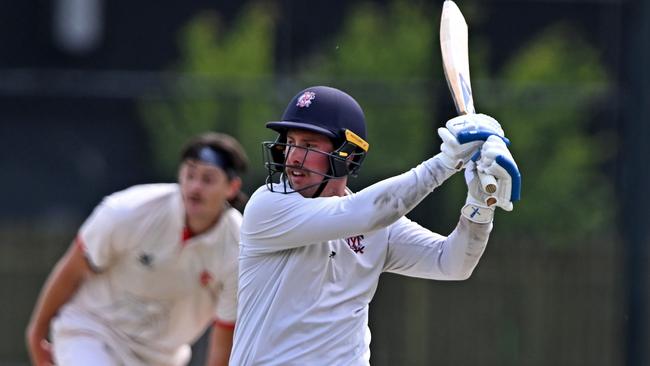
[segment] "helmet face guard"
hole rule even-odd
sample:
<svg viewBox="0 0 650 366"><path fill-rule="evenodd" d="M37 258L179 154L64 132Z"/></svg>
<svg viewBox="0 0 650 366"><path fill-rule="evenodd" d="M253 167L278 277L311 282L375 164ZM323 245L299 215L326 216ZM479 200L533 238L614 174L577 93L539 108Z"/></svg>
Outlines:
<svg viewBox="0 0 650 366"><path fill-rule="evenodd" d="M329 168L326 173L309 171L322 176L323 180L316 185L321 185L313 197L319 196L328 180L349 176L356 177L370 145L365 141L366 135L366 126L364 114L359 104L351 96L340 90L325 86L315 86L303 90L293 97L284 112L281 120L268 122L265 126L280 134L275 142L263 142L266 169L268 169L267 186L273 191L273 183L279 183L284 182L284 193L294 192L286 186L289 181L284 173L287 167L303 169L304 162L308 153L326 155L329 163ZM324 135L331 140L335 150L331 152L325 152L293 145L287 143L287 132L292 129L305 130ZM290 149L304 149L305 154L299 166L288 166L286 160L286 152Z"/></svg>
<svg viewBox="0 0 650 366"><path fill-rule="evenodd" d="M277 183L283 183L283 189L279 192L284 193L297 192L323 184L332 179L340 178L346 176L351 176L356 177L367 152L369 144L351 131L346 130L344 134L347 138L337 149L329 153L314 149L299 146L286 143L286 134L281 134L276 141L269 141L263 142L263 150L265 161L265 166L268 172L266 183L269 190L276 191L272 184ZM302 188L296 191L290 186L290 182L285 174L286 168L292 168L301 169L313 174L319 175L323 177L322 181ZM308 154L318 154L325 155L329 163L329 167L327 172L323 173L304 168L304 163ZM301 163L289 165L286 161L287 156L286 152L290 149L296 149L304 151Z"/></svg>

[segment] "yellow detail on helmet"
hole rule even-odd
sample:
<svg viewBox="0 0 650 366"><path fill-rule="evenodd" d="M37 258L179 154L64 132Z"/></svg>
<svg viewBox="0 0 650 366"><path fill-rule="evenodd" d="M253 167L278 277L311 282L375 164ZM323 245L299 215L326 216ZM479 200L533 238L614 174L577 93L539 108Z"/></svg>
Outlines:
<svg viewBox="0 0 650 366"><path fill-rule="evenodd" d="M346 128L345 133L346 141L352 143L360 148L366 152L368 151L369 147L369 143L357 135L353 132L347 129Z"/></svg>

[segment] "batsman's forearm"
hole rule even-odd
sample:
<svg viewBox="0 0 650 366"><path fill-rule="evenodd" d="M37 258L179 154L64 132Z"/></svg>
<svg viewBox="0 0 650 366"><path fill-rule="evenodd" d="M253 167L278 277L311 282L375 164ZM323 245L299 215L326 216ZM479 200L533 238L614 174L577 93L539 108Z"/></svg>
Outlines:
<svg viewBox="0 0 650 366"><path fill-rule="evenodd" d="M367 217L370 221L369 231L387 226L408 213L415 207L429 194L457 171L444 164L440 153L405 173L379 182L359 192L359 196L370 196L373 206Z"/></svg>
<svg viewBox="0 0 650 366"><path fill-rule="evenodd" d="M455 279L462 280L469 278L484 252L493 226L492 223L482 224L475 223L462 216L454 230L447 238L443 248L443 255L441 261L444 272L453 276Z"/></svg>
<svg viewBox="0 0 650 366"><path fill-rule="evenodd" d="M405 173L378 182L358 192L339 197L322 197L314 199L307 199L298 195L271 194L268 190L257 190L247 205L241 228L243 245L252 248L259 246L267 249L271 244L277 251L304 245L304 243L317 243L369 232L389 226L408 213L429 194L457 171L445 166L438 157L433 157ZM300 228L311 228L306 230Z"/></svg>

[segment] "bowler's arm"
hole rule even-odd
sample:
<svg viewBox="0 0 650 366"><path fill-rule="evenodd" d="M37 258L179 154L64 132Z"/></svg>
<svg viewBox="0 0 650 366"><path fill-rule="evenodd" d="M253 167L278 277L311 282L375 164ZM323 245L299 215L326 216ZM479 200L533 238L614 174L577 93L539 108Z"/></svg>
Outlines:
<svg viewBox="0 0 650 366"><path fill-rule="evenodd" d="M58 262L46 281L39 296L26 331L26 341L31 360L34 365L44 365L52 362L52 357L47 340L51 321L56 315L61 307L70 300L84 280L92 271L86 259L82 245L75 241L64 255Z"/></svg>
<svg viewBox="0 0 650 366"><path fill-rule="evenodd" d="M208 353L207 366L227 366L232 348L233 342L234 327L222 325L216 322L212 328L210 336Z"/></svg>

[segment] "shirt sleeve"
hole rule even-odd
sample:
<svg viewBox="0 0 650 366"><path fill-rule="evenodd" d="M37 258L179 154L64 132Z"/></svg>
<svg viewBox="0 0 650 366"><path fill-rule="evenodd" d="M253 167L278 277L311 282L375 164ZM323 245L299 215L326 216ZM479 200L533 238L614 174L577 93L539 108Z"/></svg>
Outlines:
<svg viewBox="0 0 650 366"><path fill-rule="evenodd" d="M388 251L384 271L415 277L440 280L462 280L468 278L472 273L484 251L492 228L492 223L486 224L478 224L470 221L461 216L459 223L452 233L446 237L431 231L406 218L401 219L389 227Z"/></svg>
<svg viewBox="0 0 650 366"><path fill-rule="evenodd" d="M234 324L236 320L237 306L237 278L238 274L236 270L234 271L229 271L223 281L223 287L218 299L216 313L216 323L224 325Z"/></svg>
<svg viewBox="0 0 650 366"><path fill-rule="evenodd" d="M113 208L107 203L107 198L101 204L97 206L81 227L77 237L84 250L89 263L93 269L100 271L104 269L114 260L115 254L115 229L118 225L117 220L117 214Z"/></svg>
<svg viewBox="0 0 650 366"><path fill-rule="evenodd" d="M229 238L225 243L228 247L227 258L223 263L225 267L221 275L222 288L216 306L216 314L215 325L230 327L234 326L236 320L237 310L238 276L238 258L240 234L239 229L241 222L241 218L240 213L232 213L230 218L232 225L230 232Z"/></svg>
<svg viewBox="0 0 650 366"><path fill-rule="evenodd" d="M283 250L360 234L386 227L399 219L411 210L455 171L444 166L437 157L433 157L407 172L378 182L356 193L342 197L304 198L299 193L283 194L270 192L263 187L252 196L245 210L242 228L242 246L250 253Z"/></svg>

